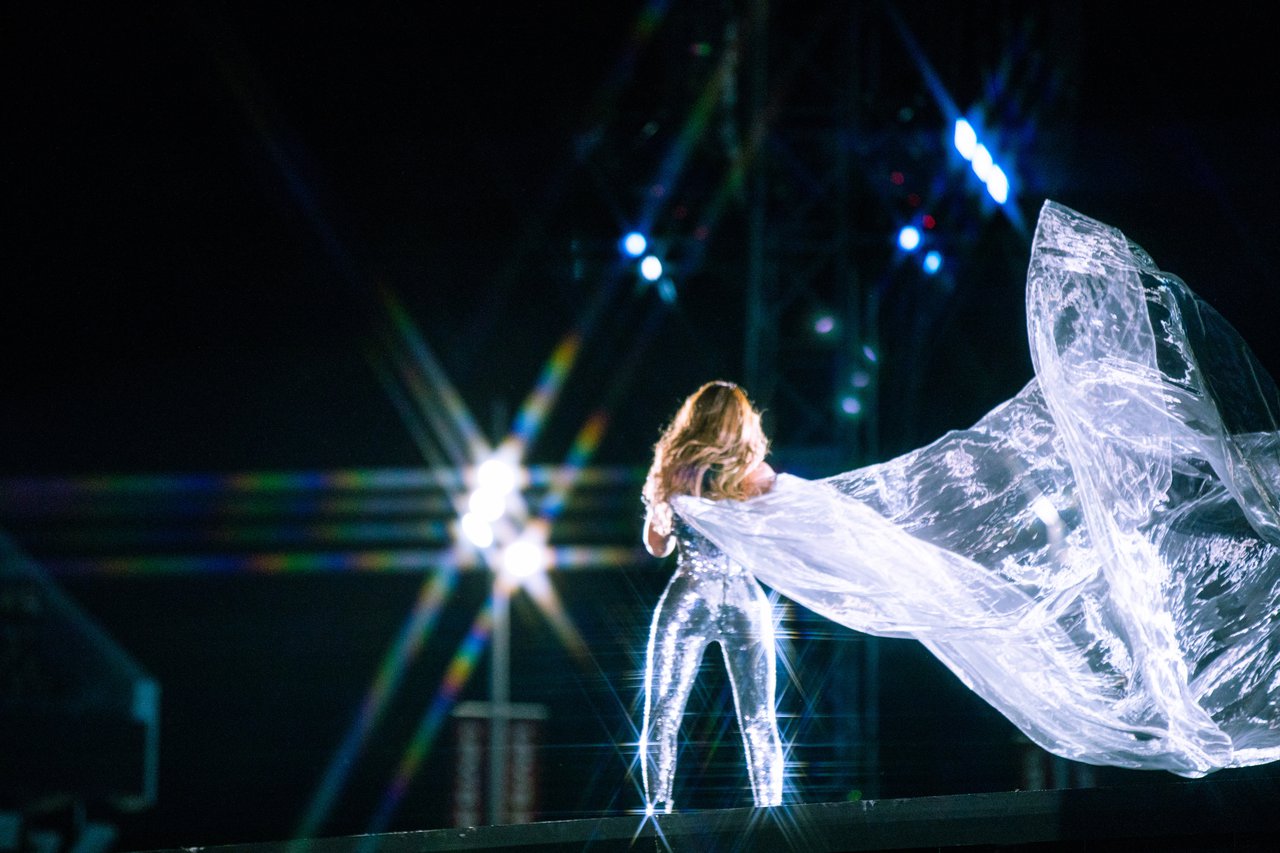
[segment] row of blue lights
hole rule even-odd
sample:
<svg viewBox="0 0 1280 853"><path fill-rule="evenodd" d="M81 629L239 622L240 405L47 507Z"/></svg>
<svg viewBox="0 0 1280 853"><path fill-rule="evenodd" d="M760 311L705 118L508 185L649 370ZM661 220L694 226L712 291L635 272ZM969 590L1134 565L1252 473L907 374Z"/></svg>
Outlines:
<svg viewBox="0 0 1280 853"><path fill-rule="evenodd" d="M995 161L989 149L979 138L977 132L966 119L960 118L955 122L953 140L956 151L970 164L974 173L983 183L992 199L1002 206L1009 199L1010 183L1007 174Z"/></svg>

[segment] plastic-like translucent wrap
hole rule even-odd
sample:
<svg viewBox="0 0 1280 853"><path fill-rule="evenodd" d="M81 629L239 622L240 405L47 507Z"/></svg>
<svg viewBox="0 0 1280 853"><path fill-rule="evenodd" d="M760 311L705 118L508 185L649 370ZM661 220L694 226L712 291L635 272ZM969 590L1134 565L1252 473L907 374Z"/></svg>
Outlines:
<svg viewBox="0 0 1280 853"><path fill-rule="evenodd" d="M746 502L676 499L675 510L764 582L799 603L853 629L879 635L914 637L1037 743L1062 756L1096 764L1167 770L1188 777L1280 759L1280 398L1275 385L1228 323L1115 229L1049 201L1042 210L1032 249L1027 288L1029 338L1037 376L1021 392L973 425L896 459L815 482L781 474L772 493Z"/></svg>

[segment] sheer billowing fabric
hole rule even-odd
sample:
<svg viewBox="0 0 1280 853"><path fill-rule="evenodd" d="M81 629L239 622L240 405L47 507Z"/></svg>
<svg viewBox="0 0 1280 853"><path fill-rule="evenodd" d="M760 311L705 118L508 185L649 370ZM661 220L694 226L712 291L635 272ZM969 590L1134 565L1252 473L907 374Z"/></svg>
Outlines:
<svg viewBox="0 0 1280 853"><path fill-rule="evenodd" d="M1164 769L1187 777L1280 759L1280 394L1238 335L1221 317L1116 230L1049 201L1039 216L1027 281L1028 333L1037 377L968 430L950 432L932 444L886 462L813 482L782 474L770 494L745 502L676 499L676 511L765 583L818 613L862 632L915 638L1038 744L1062 756L1096 764Z"/></svg>

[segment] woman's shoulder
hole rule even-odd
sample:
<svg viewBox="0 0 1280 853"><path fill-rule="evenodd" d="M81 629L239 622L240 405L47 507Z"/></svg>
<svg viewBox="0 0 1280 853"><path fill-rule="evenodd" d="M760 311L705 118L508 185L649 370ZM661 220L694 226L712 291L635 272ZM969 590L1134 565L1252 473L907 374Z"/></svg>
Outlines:
<svg viewBox="0 0 1280 853"><path fill-rule="evenodd" d="M777 473L767 462L761 461L748 475L746 482L752 494L757 496L768 492L772 489L777 478Z"/></svg>

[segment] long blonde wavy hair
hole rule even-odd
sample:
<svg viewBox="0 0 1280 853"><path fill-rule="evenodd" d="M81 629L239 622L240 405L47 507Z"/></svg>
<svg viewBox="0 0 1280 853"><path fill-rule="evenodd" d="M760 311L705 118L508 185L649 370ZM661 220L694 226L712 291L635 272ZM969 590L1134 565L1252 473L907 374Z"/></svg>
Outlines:
<svg viewBox="0 0 1280 853"><path fill-rule="evenodd" d="M757 490L749 480L749 474L768 454L769 442L761 427L760 416L743 390L734 383L717 380L704 384L685 400L655 446L653 460L641 494L661 533L670 532L670 511L665 502L673 495L684 494L714 498L744 499L755 496Z"/></svg>

